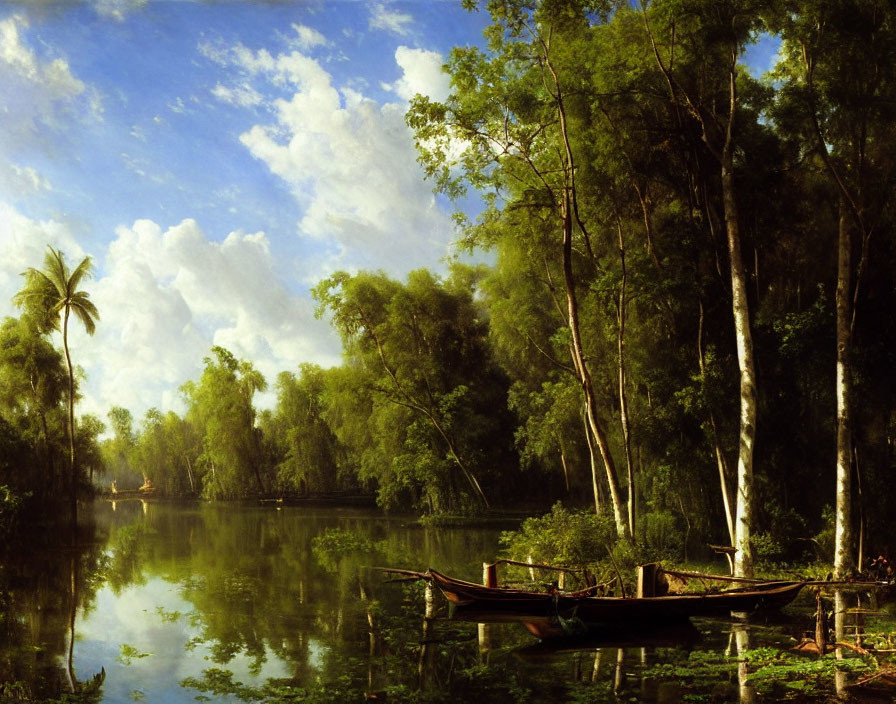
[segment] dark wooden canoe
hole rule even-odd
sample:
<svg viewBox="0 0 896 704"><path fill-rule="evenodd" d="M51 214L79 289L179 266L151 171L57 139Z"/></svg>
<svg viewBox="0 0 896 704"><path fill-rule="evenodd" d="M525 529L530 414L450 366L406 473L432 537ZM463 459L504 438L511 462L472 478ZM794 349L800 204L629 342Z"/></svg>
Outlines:
<svg viewBox="0 0 896 704"><path fill-rule="evenodd" d="M567 593L547 593L489 587L452 578L431 569L426 574L451 603L463 608L514 615L512 619L534 624L544 620L574 619L588 626L607 624L663 624L698 616L773 609L778 609L790 603L804 586L804 582L768 582L716 593L700 593L638 598L592 596L590 591ZM537 629L529 628L538 635Z"/></svg>

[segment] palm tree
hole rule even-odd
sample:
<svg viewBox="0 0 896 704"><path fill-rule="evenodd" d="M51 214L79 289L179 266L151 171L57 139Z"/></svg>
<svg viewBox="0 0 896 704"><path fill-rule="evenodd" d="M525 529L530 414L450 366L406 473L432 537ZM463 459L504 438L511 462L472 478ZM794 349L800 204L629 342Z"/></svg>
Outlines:
<svg viewBox="0 0 896 704"><path fill-rule="evenodd" d="M75 460L74 421L74 372L68 344L68 328L70 316L74 314L81 321L90 336L94 333L99 314L88 293L77 290L80 283L91 275L92 262L90 257L85 257L73 271L69 271L61 251L48 246L43 271L31 267L24 273L26 284L13 300L15 304L38 314L48 330L52 329L61 330L68 374L68 429L70 472L70 497L72 521L77 522L77 480Z"/></svg>

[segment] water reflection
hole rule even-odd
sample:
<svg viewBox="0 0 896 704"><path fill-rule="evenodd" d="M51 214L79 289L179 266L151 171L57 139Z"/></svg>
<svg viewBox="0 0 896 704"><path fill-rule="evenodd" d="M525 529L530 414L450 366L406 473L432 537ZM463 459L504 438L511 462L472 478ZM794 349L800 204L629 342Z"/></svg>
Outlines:
<svg viewBox="0 0 896 704"><path fill-rule="evenodd" d="M79 609L86 610L92 603L105 562L94 526L83 526L80 531L49 535L42 533L31 536L31 543L5 553L0 564L0 682L19 697L36 700L58 697L65 693L79 692L88 701L99 696L103 680L103 669L75 668L74 652L77 639L76 616Z"/></svg>
<svg viewBox="0 0 896 704"><path fill-rule="evenodd" d="M322 702L350 702L387 695L392 700L523 702L636 700L650 702L678 702L700 697L724 701L774 701L772 690L757 688L755 676L764 664L756 655L771 647L786 653L813 623L811 595L795 608L793 620L763 623L700 619L675 629L594 634L591 638L539 643L519 624L452 620L444 599L419 582L392 584L366 566L387 565L421 569L434 565L466 579L480 581L482 563L493 560L498 548L498 530L424 528L358 511L291 509L120 501L98 505L90 535L81 534L74 552L46 546L0 568L0 682L25 682L32 697L56 697L73 687L82 689L106 672L98 697L113 703L132 700L190 702L203 695L215 701L306 699ZM833 611L846 619L835 640L850 643L856 638L848 629L856 596L852 595ZM832 696L854 680L855 653L844 649L842 680L827 685Z"/></svg>

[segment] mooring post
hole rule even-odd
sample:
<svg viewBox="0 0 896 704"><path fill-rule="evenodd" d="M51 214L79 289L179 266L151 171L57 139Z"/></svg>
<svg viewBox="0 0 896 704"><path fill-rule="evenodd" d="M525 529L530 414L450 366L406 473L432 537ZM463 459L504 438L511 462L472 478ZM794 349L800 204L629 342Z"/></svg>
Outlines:
<svg viewBox="0 0 896 704"><path fill-rule="evenodd" d="M657 574L659 567L658 563L650 563L637 566L637 583L636 598L652 597L656 596L656 588Z"/></svg>
<svg viewBox="0 0 896 704"><path fill-rule="evenodd" d="M498 586L497 579L497 563L483 563L483 583L486 587L495 588Z"/></svg>
<svg viewBox="0 0 896 704"><path fill-rule="evenodd" d="M483 664L487 664L491 647L491 631L490 624L482 623L478 623L478 639L480 659ZM498 586L497 579L497 563L483 563L483 584L487 587L495 588Z"/></svg>

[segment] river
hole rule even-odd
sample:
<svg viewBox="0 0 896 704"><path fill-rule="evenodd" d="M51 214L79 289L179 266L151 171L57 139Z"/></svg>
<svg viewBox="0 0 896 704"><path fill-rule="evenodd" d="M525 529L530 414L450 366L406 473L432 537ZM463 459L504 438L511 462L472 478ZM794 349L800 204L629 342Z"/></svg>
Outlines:
<svg viewBox="0 0 896 704"><path fill-rule="evenodd" d="M482 562L494 559L499 550L500 528L426 528L409 519L385 517L370 510L128 501L95 504L90 530L80 535L77 549L36 548L0 568L0 692L27 702L56 697L73 686L88 693L81 701L123 702L268 701L346 702L372 700L428 702L485 700L490 702L707 701L776 701L784 697L834 698L867 667L867 660L849 651L820 669L810 657L789 655L802 633L815 627L809 594L775 618L752 622L700 619L683 632L628 635L613 642L577 642L561 650L538 643L518 624L481 625L451 620L444 600L437 593L427 612L427 591L420 582L393 582L372 567L389 566L423 570L430 566L459 577L479 581ZM890 620L877 630L896 627Z"/></svg>

